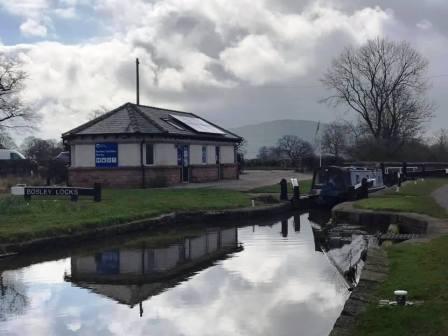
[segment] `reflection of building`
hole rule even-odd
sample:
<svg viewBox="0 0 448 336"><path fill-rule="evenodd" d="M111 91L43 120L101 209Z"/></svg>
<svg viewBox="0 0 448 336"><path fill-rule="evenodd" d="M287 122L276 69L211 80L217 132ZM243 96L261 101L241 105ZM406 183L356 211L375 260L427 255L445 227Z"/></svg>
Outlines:
<svg viewBox="0 0 448 336"><path fill-rule="evenodd" d="M198 271L208 266L217 260L225 258L230 253L241 250L238 244L236 228L208 231L202 235L184 239L182 242L159 248L149 248L144 246L128 248L120 248L103 251L89 256L71 257L71 275L65 278L80 287L88 288L95 292L109 297L121 303L133 306L160 292L165 289L176 285Z"/></svg>

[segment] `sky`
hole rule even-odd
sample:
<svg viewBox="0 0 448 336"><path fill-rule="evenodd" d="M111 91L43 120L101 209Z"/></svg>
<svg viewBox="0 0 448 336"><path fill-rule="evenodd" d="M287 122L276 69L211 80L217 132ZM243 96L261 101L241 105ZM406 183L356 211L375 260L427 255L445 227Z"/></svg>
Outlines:
<svg viewBox="0 0 448 336"><path fill-rule="evenodd" d="M433 82L428 96L437 106L435 118L427 125L429 133L448 125L448 94L448 70L446 64L448 57L448 0L319 0L155 0L0 0L0 54L18 58L29 76L22 94L27 104L43 117L33 134L45 138L59 138L62 133L88 120L89 113L100 108L111 109L129 101L135 103L135 58L140 58L140 104L193 112L229 128L279 119L298 119L328 122L340 118L353 119L353 113L344 109L336 109L318 101L329 95L319 80L334 58L347 46L360 46L368 40L379 36L398 41L406 40L430 61L427 77Z"/></svg>

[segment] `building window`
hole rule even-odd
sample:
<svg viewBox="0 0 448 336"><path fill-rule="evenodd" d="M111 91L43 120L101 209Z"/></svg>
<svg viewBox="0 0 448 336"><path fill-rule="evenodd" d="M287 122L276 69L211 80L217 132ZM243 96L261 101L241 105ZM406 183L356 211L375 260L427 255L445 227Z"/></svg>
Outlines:
<svg viewBox="0 0 448 336"><path fill-rule="evenodd" d="M150 165L154 164L154 145L152 144L146 144L146 165Z"/></svg>
<svg viewBox="0 0 448 336"><path fill-rule="evenodd" d="M202 146L202 163L205 164L207 163L207 146Z"/></svg>

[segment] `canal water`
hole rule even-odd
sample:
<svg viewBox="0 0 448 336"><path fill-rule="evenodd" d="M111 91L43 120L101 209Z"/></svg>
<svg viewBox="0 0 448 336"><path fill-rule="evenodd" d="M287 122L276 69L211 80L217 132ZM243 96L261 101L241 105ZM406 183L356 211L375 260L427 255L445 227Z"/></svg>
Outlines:
<svg viewBox="0 0 448 336"><path fill-rule="evenodd" d="M327 336L349 295L348 285L341 272L316 241L309 215L304 214L276 221L241 227L223 226L205 229L191 228L163 234L141 234L131 239L91 246L54 257L34 255L28 259L2 261L0 283L0 335L203 335L288 335Z"/></svg>

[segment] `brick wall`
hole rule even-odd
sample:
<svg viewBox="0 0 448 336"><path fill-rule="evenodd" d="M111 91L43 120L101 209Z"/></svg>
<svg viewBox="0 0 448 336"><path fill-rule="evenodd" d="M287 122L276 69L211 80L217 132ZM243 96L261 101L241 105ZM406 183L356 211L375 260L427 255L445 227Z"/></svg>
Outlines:
<svg viewBox="0 0 448 336"><path fill-rule="evenodd" d="M141 187L142 181L142 170L138 167L131 167L127 168L104 169L92 168L69 168L69 182L71 186L86 187L92 187L95 182L101 183L104 187L133 188L137 188ZM169 166L165 167L145 167L145 184L149 187L160 187L178 184L180 183L180 168L176 166L172 167Z"/></svg>
<svg viewBox="0 0 448 336"><path fill-rule="evenodd" d="M69 181L70 185L80 187L92 187L95 182L100 183L106 187L129 188L140 188L142 181L142 170L138 167L124 167L120 168L109 169L87 168L69 168ZM179 184L181 183L181 168L177 166L161 166L157 167L145 167L145 185L148 187L161 187ZM190 182L197 183L219 180L218 165L196 165L190 167ZM221 167L221 175L222 179L238 179L238 174L237 165L233 164L223 164Z"/></svg>
<svg viewBox="0 0 448 336"><path fill-rule="evenodd" d="M222 172L221 175L222 179L238 179L238 169L236 164L225 164L221 165Z"/></svg>
<svg viewBox="0 0 448 336"><path fill-rule="evenodd" d="M190 166L190 182L197 183L202 182L215 181L219 179L218 170L218 166L216 165L194 165Z"/></svg>
<svg viewBox="0 0 448 336"><path fill-rule="evenodd" d="M181 168L177 166L161 166L159 167L149 167L145 169L145 183L147 187L162 187L166 186L175 185L181 183Z"/></svg>

